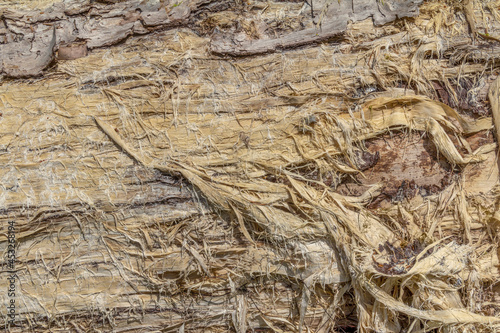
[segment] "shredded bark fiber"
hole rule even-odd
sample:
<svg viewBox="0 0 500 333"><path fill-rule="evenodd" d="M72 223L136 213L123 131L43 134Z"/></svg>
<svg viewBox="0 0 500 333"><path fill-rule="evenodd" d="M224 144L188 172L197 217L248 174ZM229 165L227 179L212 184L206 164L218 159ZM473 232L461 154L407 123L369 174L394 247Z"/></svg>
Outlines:
<svg viewBox="0 0 500 333"><path fill-rule="evenodd" d="M500 332L499 208L500 74L500 2L485 0L410 1L404 0L246 1L20 1L0 1L0 249L4 252L0 283L0 324L8 332L487 332ZM15 221L16 251L16 322L9 325L8 221Z"/></svg>

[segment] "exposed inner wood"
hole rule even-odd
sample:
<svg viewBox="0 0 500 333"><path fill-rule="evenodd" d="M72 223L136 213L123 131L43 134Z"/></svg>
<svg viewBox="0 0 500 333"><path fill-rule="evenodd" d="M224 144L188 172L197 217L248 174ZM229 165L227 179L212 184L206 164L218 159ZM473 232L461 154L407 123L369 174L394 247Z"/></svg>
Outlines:
<svg viewBox="0 0 500 333"><path fill-rule="evenodd" d="M230 332L473 332L494 332L500 328L498 174L499 62L500 11L495 1L401 1L397 0L287 1L0 1L0 249L4 254L0 276L0 325L7 327L8 281L8 222L15 222L16 252L16 323L5 330L12 332Z"/></svg>
<svg viewBox="0 0 500 333"><path fill-rule="evenodd" d="M439 156L435 147L425 134L419 133L396 133L366 142L366 149L370 155L366 155L367 159L373 158L374 154L378 154L378 161L358 175L340 185L337 190L340 194L355 196L361 195L372 185L379 183L385 184L380 196L375 198L371 206L378 205L383 200L388 207L395 202L413 198L415 195L426 196L438 193L450 184L453 173L449 164L444 158Z"/></svg>

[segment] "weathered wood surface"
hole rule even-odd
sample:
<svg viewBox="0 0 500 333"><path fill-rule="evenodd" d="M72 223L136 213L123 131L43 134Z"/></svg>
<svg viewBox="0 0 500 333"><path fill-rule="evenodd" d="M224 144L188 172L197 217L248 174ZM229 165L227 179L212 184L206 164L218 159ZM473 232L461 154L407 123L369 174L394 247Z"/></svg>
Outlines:
<svg viewBox="0 0 500 333"><path fill-rule="evenodd" d="M393 21L397 18L410 17L416 16L418 12L418 6L422 1L411 0L407 1L379 1L375 0L357 1L353 0L343 1L332 1L324 0L311 2L313 10L312 11L313 23L318 23L311 27L289 33L278 37L262 38L252 40L244 34L229 34L222 32L214 35L211 45L211 49L213 53L241 56L278 51L324 41L337 37L341 37L346 30L348 23L362 21L371 17L375 25L381 25Z"/></svg>
<svg viewBox="0 0 500 333"><path fill-rule="evenodd" d="M45 9L21 10L1 9L0 15L3 20L0 26L0 40L3 46L0 50L0 73L13 77L26 77L40 75L41 71L47 67L53 59L56 46L63 48L78 42L90 49L113 45L133 35L148 34L155 30L187 25L189 21L212 9L221 10L226 8L231 4L227 1L220 2L200 1L174 1L166 3L158 1L147 2L134 0L119 2L96 2L88 0L83 2L79 1L57 3ZM260 39L255 41L241 41L236 37L226 33L216 33L211 47L213 52L236 55L244 55L276 51L283 48L290 48L326 40L345 31L349 20L356 22L373 16L374 23L379 25L392 21L398 17L415 16L418 12L418 6L422 1L358 1L351 0L339 2L320 1L313 4L317 9L311 13L319 13L321 25L285 34L277 38ZM86 55L84 51L80 51L69 58ZM62 53L61 58L68 58L67 53Z"/></svg>
<svg viewBox="0 0 500 333"><path fill-rule="evenodd" d="M493 40L472 40L463 10L451 3L432 2L410 1L337 1L313 2L313 8L303 2L97 1L56 3L37 8L28 1L0 9L3 20L0 24L0 165L0 248L5 252L7 221L16 222L18 326L10 331L107 332L229 331L265 330L330 332L347 330L399 332L413 324L414 332L424 328L475 323L480 331L499 314L498 261L497 165L487 92L498 75L498 44ZM362 125L362 104L375 97L400 98L421 93L459 110L461 118L437 117L462 159L479 156L483 162L455 164L436 148L436 138L427 131L439 106L424 99L430 117L417 116L407 127L401 119L390 130ZM475 30L500 37L499 13L493 2L475 2ZM333 238L345 227L326 213L329 207L354 224L359 232ZM436 273L419 280L426 268L415 264L416 257L437 260ZM200 183L190 184L182 172L169 172L174 164L197 173ZM208 184L234 198L225 201L200 186ZM319 213L312 208L327 194L333 199ZM431 257L423 248L437 240L443 243ZM263 222L271 209L281 212L274 221ZM7 272L1 271L0 290L7 290ZM10 297L0 291L1 314ZM290 178L273 169L278 160ZM419 15L415 18L387 24L398 17ZM433 312L459 308L458 314ZM294 193L291 182L307 191ZM237 206L245 200L257 208ZM358 251L347 257L350 246ZM403 289L395 281L406 281Z"/></svg>
<svg viewBox="0 0 500 333"><path fill-rule="evenodd" d="M147 34L155 30L169 28L186 25L190 18L210 8L210 2L196 1L183 1L168 3L153 1L96 2L88 0L55 3L47 8L41 8L29 10L18 10L7 8L0 8L0 15L2 21L0 28L0 38L2 45L0 52L0 73L13 77L26 77L40 75L41 71L49 65L57 48L80 42L89 49L110 46L125 40L128 36ZM222 9L228 5L224 2L218 2L217 6Z"/></svg>

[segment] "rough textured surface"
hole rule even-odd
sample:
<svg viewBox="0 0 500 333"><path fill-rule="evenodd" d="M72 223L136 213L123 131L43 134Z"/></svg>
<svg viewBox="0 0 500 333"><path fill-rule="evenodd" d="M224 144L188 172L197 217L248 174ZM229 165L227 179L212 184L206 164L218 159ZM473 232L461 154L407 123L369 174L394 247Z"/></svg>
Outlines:
<svg viewBox="0 0 500 333"><path fill-rule="evenodd" d="M494 332L499 329L499 254L498 171L494 119L498 119L498 43L493 38L500 35L498 3L478 0L472 8L460 2L348 1L303 2L291 1L208 2L126 1L51 2L45 1L0 1L3 20L0 26L0 52L3 56L0 95L0 248L7 255L8 221L14 221L17 243L16 324L7 329L13 332L246 332L250 331L305 332ZM7 326L6 306L12 297L0 291L0 324ZM3 257L0 290L8 290L7 260ZM333 14L343 12L346 20L332 21ZM397 16L415 17L381 24Z"/></svg>
<svg viewBox="0 0 500 333"><path fill-rule="evenodd" d="M311 16L317 24L313 27L285 34L277 38L250 40L249 36L242 34L235 34L219 33L214 36L211 45L211 50L216 53L240 56L278 51L284 49L296 47L313 43L317 43L341 36L346 29L349 22L357 22L372 17L375 25L381 25L403 17L412 17L418 15L418 6L423 0L389 1L366 0L362 1L351 0L343 1L330 1L324 0L312 2Z"/></svg>
<svg viewBox="0 0 500 333"><path fill-rule="evenodd" d="M195 15L197 8L205 3L201 1L188 1L172 2L171 4L155 1L146 2L133 0L120 2L71 1L56 3L45 8L41 8L28 11L12 9L0 8L0 16L3 20L0 26L0 41L3 45L0 51L0 72L11 77L24 77L40 75L42 70L50 64L56 46L82 42L90 49L113 45L135 34L146 34L158 29L170 28L186 24L191 15ZM85 55L86 51L79 51L81 56Z"/></svg>
<svg viewBox="0 0 500 333"><path fill-rule="evenodd" d="M210 3L197 0L170 2L128 0L121 2L113 2L73 1L57 3L51 6L30 11L11 9L0 9L0 16L3 20L0 26L0 42L4 45L0 51L0 72L11 77L25 77L39 75L50 63L53 58L54 46L66 45L81 41L89 49L113 45L132 35L146 34L158 29L162 29L185 25L190 18L198 17L205 7L210 8ZM211 47L213 52L222 54L243 55L270 52L285 48L290 48L326 40L345 31L348 21L360 21L373 16L374 23L378 25L390 22L399 17L414 16L418 14L418 5L423 1L397 1L391 0L380 2L376 0L362 1L349 0L336 2L324 1L315 2L316 9L311 12L312 17L318 17L321 24L283 35L278 38L260 39L256 41L246 41L250 37L240 34L215 33ZM225 8L225 1L215 4L220 8ZM76 53L81 57L87 53L83 50ZM51 34L51 25L56 30ZM69 58L75 58L75 52ZM68 59L67 55L59 59Z"/></svg>
<svg viewBox="0 0 500 333"><path fill-rule="evenodd" d="M416 133L410 134L394 133L390 136L386 136L382 138L368 141L365 143L367 150L364 155L364 161L367 165L362 175L357 175L353 180L343 182L337 190L344 195L359 196L374 184L381 183L385 185L379 197L371 203L372 207L377 206L383 202L384 207L390 207L391 204L413 198L418 195L424 197L438 193L448 186L452 180L453 172L451 167L444 158L440 157L431 140Z"/></svg>

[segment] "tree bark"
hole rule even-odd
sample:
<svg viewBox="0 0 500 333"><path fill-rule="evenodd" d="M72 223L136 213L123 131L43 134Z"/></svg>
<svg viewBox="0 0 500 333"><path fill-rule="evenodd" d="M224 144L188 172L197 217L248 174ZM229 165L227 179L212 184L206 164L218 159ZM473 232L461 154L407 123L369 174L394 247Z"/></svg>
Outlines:
<svg viewBox="0 0 500 333"><path fill-rule="evenodd" d="M0 283L0 324L9 332L210 332L223 331L400 332L499 329L498 173L496 136L498 113L498 44L500 12L492 1L467 2L406 0L226 1L48 1L19 1L9 6L0 0L0 248L4 254ZM9 318L9 304L14 304L15 316Z"/></svg>

